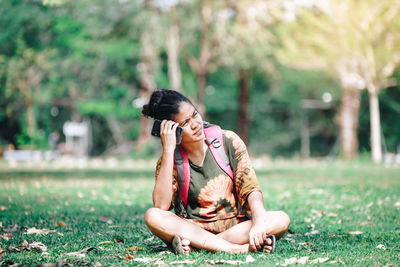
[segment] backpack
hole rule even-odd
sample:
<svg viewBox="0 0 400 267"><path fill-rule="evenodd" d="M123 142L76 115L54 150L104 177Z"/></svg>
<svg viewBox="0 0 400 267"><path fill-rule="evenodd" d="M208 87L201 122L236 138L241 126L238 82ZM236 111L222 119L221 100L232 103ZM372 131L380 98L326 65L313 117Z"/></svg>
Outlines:
<svg viewBox="0 0 400 267"><path fill-rule="evenodd" d="M179 184L178 188L178 195L176 199L175 206L175 213L186 218L188 217L186 209L187 204L189 187L190 181L190 167L188 158L185 152L182 147L178 145L175 150L174 155L174 169L177 171ZM204 122L203 126L207 144L214 158L219 166L233 181L235 180L233 171L230 165L229 159L226 154L225 149L223 143L223 137L221 128L217 125L209 124L208 122ZM239 215L242 209L241 209L239 201L237 201L239 208Z"/></svg>

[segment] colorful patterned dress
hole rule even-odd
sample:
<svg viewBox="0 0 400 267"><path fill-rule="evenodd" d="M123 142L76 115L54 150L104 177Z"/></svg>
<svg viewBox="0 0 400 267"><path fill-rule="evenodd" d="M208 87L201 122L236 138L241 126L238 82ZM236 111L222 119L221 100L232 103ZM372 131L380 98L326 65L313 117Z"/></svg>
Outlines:
<svg viewBox="0 0 400 267"><path fill-rule="evenodd" d="M186 208L188 215L190 221L213 233L219 233L224 231L246 219L238 214L238 208L237 201L239 201L244 210L248 210L247 202L247 198L251 192L260 191L256 175L250 161L245 144L235 133L231 131L223 130L224 147L234 173L235 182L220 168L212 155L211 151L207 149L202 167L196 165L189 160L191 177L188 195L188 203ZM172 185L174 194L171 209L177 196L178 186L178 179L176 171L174 171ZM158 161L156 169L156 180L158 175L162 160L161 157Z"/></svg>

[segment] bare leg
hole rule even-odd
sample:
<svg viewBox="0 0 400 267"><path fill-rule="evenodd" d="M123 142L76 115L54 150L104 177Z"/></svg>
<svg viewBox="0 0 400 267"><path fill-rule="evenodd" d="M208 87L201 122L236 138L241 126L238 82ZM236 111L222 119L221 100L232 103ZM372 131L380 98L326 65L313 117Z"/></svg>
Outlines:
<svg viewBox="0 0 400 267"><path fill-rule="evenodd" d="M235 244L207 231L196 225L183 219L168 211L166 211L156 208L150 208L145 215L145 221L150 230L158 237L165 242L169 243L175 234L182 238L190 241L190 245L196 248L212 251L221 251L235 253L247 252L249 247L248 244Z"/></svg>

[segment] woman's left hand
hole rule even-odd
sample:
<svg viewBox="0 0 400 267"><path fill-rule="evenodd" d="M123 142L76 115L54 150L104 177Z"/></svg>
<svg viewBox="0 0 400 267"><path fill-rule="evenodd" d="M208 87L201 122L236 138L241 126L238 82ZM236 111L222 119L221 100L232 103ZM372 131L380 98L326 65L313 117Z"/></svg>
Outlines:
<svg viewBox="0 0 400 267"><path fill-rule="evenodd" d="M249 235L249 240L250 250L252 251L256 251L260 250L263 246L266 240L266 228L265 223L264 223L260 221L253 223L253 224L250 230Z"/></svg>

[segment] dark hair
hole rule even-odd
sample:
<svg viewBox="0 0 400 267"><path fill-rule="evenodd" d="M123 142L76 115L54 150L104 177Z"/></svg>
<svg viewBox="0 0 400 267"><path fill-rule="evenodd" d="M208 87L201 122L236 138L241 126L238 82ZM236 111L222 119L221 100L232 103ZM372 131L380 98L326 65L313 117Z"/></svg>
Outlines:
<svg viewBox="0 0 400 267"><path fill-rule="evenodd" d="M185 102L189 103L193 105L191 101L186 97L177 91L165 89L161 89L153 92L150 98L149 103L143 106L142 113L143 114L150 117L161 120L167 119L168 120L172 120L172 116L179 113L179 106L181 102Z"/></svg>

